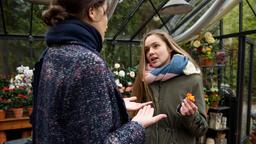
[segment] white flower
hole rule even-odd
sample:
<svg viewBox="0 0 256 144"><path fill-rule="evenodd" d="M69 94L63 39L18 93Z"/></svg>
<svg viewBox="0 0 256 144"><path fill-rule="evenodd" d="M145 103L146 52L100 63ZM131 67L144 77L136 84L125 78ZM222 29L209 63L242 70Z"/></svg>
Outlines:
<svg viewBox="0 0 256 144"><path fill-rule="evenodd" d="M153 17L153 20L156 21L160 21L160 17L157 15Z"/></svg>
<svg viewBox="0 0 256 144"><path fill-rule="evenodd" d="M115 63L114 66L114 68L118 69L119 67L120 69L120 64L119 63Z"/></svg>
<svg viewBox="0 0 256 144"><path fill-rule="evenodd" d="M24 71L24 73L25 77L32 78L33 74L33 70L28 70Z"/></svg>
<svg viewBox="0 0 256 144"><path fill-rule="evenodd" d="M212 37L206 39L207 43L211 44L215 42L215 39Z"/></svg>
<svg viewBox="0 0 256 144"><path fill-rule="evenodd" d="M122 3L123 1L124 0L119 0L119 3Z"/></svg>
<svg viewBox="0 0 256 144"><path fill-rule="evenodd" d="M132 82L128 82L128 85L131 86L132 84Z"/></svg>
<svg viewBox="0 0 256 144"><path fill-rule="evenodd" d="M193 46L197 48L198 47L201 45L200 41L197 40L193 42Z"/></svg>
<svg viewBox="0 0 256 144"><path fill-rule="evenodd" d="M118 75L118 71L114 71L113 73L117 76Z"/></svg>
<svg viewBox="0 0 256 144"><path fill-rule="evenodd" d="M28 66L24 66L22 65L18 67L17 68L18 73L14 78L13 80L13 77L10 81L10 83L9 87L14 88L27 87L25 88L29 89L31 88L31 84L33 75L33 70L30 70Z"/></svg>
<svg viewBox="0 0 256 144"><path fill-rule="evenodd" d="M207 31L204 35L205 39L212 38L213 38L213 37L212 33L208 32Z"/></svg>
<svg viewBox="0 0 256 144"><path fill-rule="evenodd" d="M134 78L135 76L135 72L133 71L131 71L129 75L130 75L130 77Z"/></svg>
<svg viewBox="0 0 256 144"><path fill-rule="evenodd" d="M24 75L23 74L19 74L15 76L15 80L18 81L23 79Z"/></svg>
<svg viewBox="0 0 256 144"><path fill-rule="evenodd" d="M14 89L15 87L15 86L11 84L10 86L9 84L9 89Z"/></svg>
<svg viewBox="0 0 256 144"><path fill-rule="evenodd" d="M17 73L23 73L24 71L24 66L22 65L18 67L15 69L19 72Z"/></svg>
<svg viewBox="0 0 256 144"><path fill-rule="evenodd" d="M125 72L122 70L119 71L119 76L121 77L125 77Z"/></svg>
<svg viewBox="0 0 256 144"><path fill-rule="evenodd" d="M118 79L115 80L116 85L118 85L120 82L120 80Z"/></svg>

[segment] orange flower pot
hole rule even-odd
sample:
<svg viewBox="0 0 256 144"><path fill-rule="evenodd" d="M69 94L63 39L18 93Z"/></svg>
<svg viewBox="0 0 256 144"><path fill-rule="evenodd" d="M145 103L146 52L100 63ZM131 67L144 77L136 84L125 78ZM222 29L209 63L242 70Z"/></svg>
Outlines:
<svg viewBox="0 0 256 144"><path fill-rule="evenodd" d="M30 116L32 113L32 107L28 107L27 109Z"/></svg>
<svg viewBox="0 0 256 144"><path fill-rule="evenodd" d="M5 119L6 115L6 111L4 110L0 110L0 120Z"/></svg>
<svg viewBox="0 0 256 144"><path fill-rule="evenodd" d="M215 101L217 102L213 102L209 105L212 107L217 108L219 105L219 101Z"/></svg>
<svg viewBox="0 0 256 144"><path fill-rule="evenodd" d="M213 60L203 57L199 59L199 62L201 66L212 66L214 62L213 61Z"/></svg>
<svg viewBox="0 0 256 144"><path fill-rule="evenodd" d="M12 108L13 113L15 118L19 118L23 117L23 108Z"/></svg>
<svg viewBox="0 0 256 144"><path fill-rule="evenodd" d="M0 144L4 144L5 141L6 143L6 136L5 132L0 132Z"/></svg>

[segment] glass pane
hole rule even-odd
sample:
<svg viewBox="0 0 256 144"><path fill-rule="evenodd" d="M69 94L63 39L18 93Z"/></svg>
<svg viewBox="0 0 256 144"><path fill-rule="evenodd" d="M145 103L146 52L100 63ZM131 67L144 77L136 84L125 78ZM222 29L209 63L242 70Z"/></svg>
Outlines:
<svg viewBox="0 0 256 144"><path fill-rule="evenodd" d="M4 0L6 1L2 1L4 11L5 25L6 23L7 33L10 34L27 34L29 31L29 24L30 8L30 4L28 3L26 3L22 0Z"/></svg>
<svg viewBox="0 0 256 144"><path fill-rule="evenodd" d="M139 51L140 53L139 45L127 44L118 44L120 45L115 45L114 47L111 45L105 45L105 47L101 53L105 60L106 60L110 67L114 65L115 63L119 63L126 67L133 66L137 65L139 60Z"/></svg>
<svg viewBox="0 0 256 144"><path fill-rule="evenodd" d="M254 30L255 30L256 26L256 17L253 12L252 10L253 8L254 12L256 12L256 1L254 0L248 0L249 3L252 7L252 9L249 6L246 0L245 2L244 0L243 5L244 3L243 8L243 31Z"/></svg>
<svg viewBox="0 0 256 144"><path fill-rule="evenodd" d="M4 34L3 24L2 17L0 19L0 34Z"/></svg>
<svg viewBox="0 0 256 144"><path fill-rule="evenodd" d="M205 12L212 4L213 3L212 1L202 6L204 8L200 8L200 4L204 4L202 0L198 1L192 1L189 3L193 6L193 10L190 12L186 14L180 15L175 15L168 23L168 25L172 31L172 35L174 36L178 35L186 30L192 26ZM193 16L192 13L195 13Z"/></svg>
<svg viewBox="0 0 256 144"><path fill-rule="evenodd" d="M22 65L30 66L31 68L35 65L34 64L38 59L42 51L45 47L44 45L45 45L43 41L36 41L30 44L27 40L14 40L16 41L10 40L0 40L0 73L3 74L7 75L11 74L16 73L16 67Z"/></svg>
<svg viewBox="0 0 256 144"><path fill-rule="evenodd" d="M42 19L42 14L43 10L47 9L47 6L43 5L33 5L33 13L32 28L32 35L45 35L43 34L47 31L47 27L44 23Z"/></svg>
<svg viewBox="0 0 256 144"><path fill-rule="evenodd" d="M223 83L230 85L230 87L234 90L234 94L236 91L237 69L238 59L237 61L238 55L238 39L236 38L228 38L223 40L223 46L224 50L226 53L226 64L224 68Z"/></svg>
<svg viewBox="0 0 256 144"><path fill-rule="evenodd" d="M108 30L106 34L106 36L112 38L118 31L119 30L124 28L121 28L121 25L124 21L130 12L138 5L139 1L140 0L136 0L128 1L130 0L126 0L124 1L123 1L117 5L116 9L113 15L109 21L108 26L109 24Z"/></svg>
<svg viewBox="0 0 256 144"><path fill-rule="evenodd" d="M239 13L239 5L236 6L236 7L232 9L229 13L226 13L228 14L224 16L223 21L223 32L224 36L226 34L235 33L239 32L239 15L238 17Z"/></svg>
<svg viewBox="0 0 256 144"><path fill-rule="evenodd" d="M249 78L250 58L250 47L251 49L250 45L247 44L245 50L246 50L245 55L245 59L244 68L245 66L244 73L244 77L243 94L243 101L242 105L243 103L242 114L242 118L241 135L241 139L245 138L246 137L247 125L247 120L248 104L248 93L249 89L248 91Z"/></svg>
<svg viewBox="0 0 256 144"><path fill-rule="evenodd" d="M118 36L118 39L129 38L134 35L136 31L138 31L142 26L142 28L147 27L152 27L149 25L151 25L150 23L145 26L144 25L145 21L146 21L153 15L154 11L153 7L152 6L149 1L145 1L142 5L129 22L127 27L125 27L121 35ZM158 23L157 21L156 23Z"/></svg>

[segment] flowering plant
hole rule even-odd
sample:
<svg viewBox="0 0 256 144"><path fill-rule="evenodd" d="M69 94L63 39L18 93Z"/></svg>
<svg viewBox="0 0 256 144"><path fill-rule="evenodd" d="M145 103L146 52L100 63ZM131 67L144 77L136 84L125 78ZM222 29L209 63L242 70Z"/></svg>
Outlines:
<svg viewBox="0 0 256 144"><path fill-rule="evenodd" d="M32 85L31 85L33 73L33 70L29 69L29 67L27 66L20 65L22 66L18 67L17 66L17 70L18 74L15 77L10 80L10 87L11 89L18 88L25 88L29 90L31 89Z"/></svg>
<svg viewBox="0 0 256 144"><path fill-rule="evenodd" d="M133 82L134 82L136 74L135 73L135 69L134 67L130 67L126 68L122 67L119 63L115 63L113 68L112 71L114 73L115 81L119 89L119 92L124 95L129 96L131 95Z"/></svg>
<svg viewBox="0 0 256 144"><path fill-rule="evenodd" d="M217 103L219 102L221 98L218 92L219 91L217 87L213 86L211 88L207 89L205 87L205 100L206 104L211 106L213 103Z"/></svg>
<svg viewBox="0 0 256 144"><path fill-rule="evenodd" d="M193 50L195 53L196 54L203 56L209 59L213 59L214 55L214 48L216 44L215 42L216 42L212 34L213 33L207 32L202 36L203 35L198 36L198 38L192 41L191 40L191 45L193 49Z"/></svg>
<svg viewBox="0 0 256 144"><path fill-rule="evenodd" d="M9 84L8 80L1 78L0 81L0 110L7 110L9 108L10 104L9 104L10 102L9 97L10 95L8 91L9 90L8 85Z"/></svg>
<svg viewBox="0 0 256 144"><path fill-rule="evenodd" d="M11 107L17 108L25 106L31 106L32 104L32 85L31 85L33 74L33 70L32 70L28 68L30 67L21 65L20 67L17 67L17 70L18 74L13 78L11 78L10 83L8 90L5 88L6 90L9 94L10 95Z"/></svg>

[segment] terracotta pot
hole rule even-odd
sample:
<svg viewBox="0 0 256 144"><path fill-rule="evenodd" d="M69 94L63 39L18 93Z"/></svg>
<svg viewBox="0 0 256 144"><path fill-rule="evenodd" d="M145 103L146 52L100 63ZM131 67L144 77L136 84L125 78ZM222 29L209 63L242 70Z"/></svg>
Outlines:
<svg viewBox="0 0 256 144"><path fill-rule="evenodd" d="M6 115L6 111L4 110L0 110L0 120L5 119Z"/></svg>
<svg viewBox="0 0 256 144"><path fill-rule="evenodd" d="M31 137L31 131L23 131L22 134L22 138L26 138Z"/></svg>
<svg viewBox="0 0 256 144"><path fill-rule="evenodd" d="M30 116L32 113L32 107L28 107L27 109Z"/></svg>
<svg viewBox="0 0 256 144"><path fill-rule="evenodd" d="M219 106L219 102L217 100L216 102L212 102L210 105L211 107L215 107L215 108Z"/></svg>
<svg viewBox="0 0 256 144"><path fill-rule="evenodd" d="M202 56L199 60L200 65L203 66L212 66L213 64L213 60L203 57Z"/></svg>
<svg viewBox="0 0 256 144"><path fill-rule="evenodd" d="M4 144L5 141L6 143L6 136L5 132L0 132L0 144Z"/></svg>
<svg viewBox="0 0 256 144"><path fill-rule="evenodd" d="M12 108L13 113L15 118L19 118L23 117L23 108Z"/></svg>
<svg viewBox="0 0 256 144"><path fill-rule="evenodd" d="M226 62L226 55L225 51L220 51L216 52L216 63L219 64L225 64Z"/></svg>

